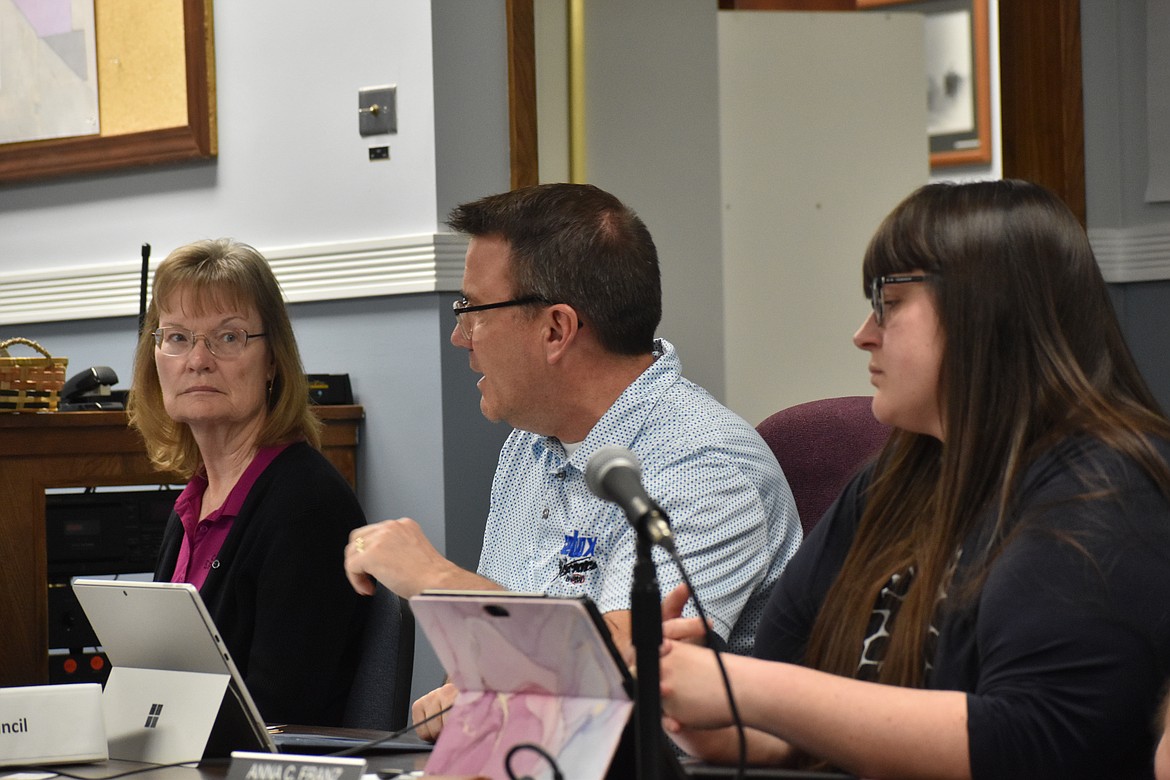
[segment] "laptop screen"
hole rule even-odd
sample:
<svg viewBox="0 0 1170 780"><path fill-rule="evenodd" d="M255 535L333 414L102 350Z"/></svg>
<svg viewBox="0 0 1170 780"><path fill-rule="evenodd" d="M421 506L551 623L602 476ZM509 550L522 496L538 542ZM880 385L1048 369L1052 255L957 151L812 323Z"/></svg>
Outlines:
<svg viewBox="0 0 1170 780"><path fill-rule="evenodd" d="M431 774L506 776L541 775L548 767L545 751L562 767L573 767L574 776L586 780L603 778L633 707L629 677L591 600L498 592L429 591L410 599L413 613L459 693L425 768Z"/></svg>
<svg viewBox="0 0 1170 780"><path fill-rule="evenodd" d="M72 587L113 667L103 698L112 757L161 763L160 755L181 755L180 761L199 757L190 755L196 741L207 741L201 757L225 757L233 750L276 752L270 735L196 588L190 584L88 579L77 579ZM119 744L124 754L115 756Z"/></svg>

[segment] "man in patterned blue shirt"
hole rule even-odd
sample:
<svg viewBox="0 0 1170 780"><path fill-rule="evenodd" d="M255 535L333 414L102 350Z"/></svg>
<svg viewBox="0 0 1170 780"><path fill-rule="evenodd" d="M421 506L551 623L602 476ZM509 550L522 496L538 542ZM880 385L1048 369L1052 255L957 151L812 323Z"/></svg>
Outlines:
<svg viewBox="0 0 1170 780"><path fill-rule="evenodd" d="M628 448L641 460L645 490L670 516L675 544L716 631L735 652L749 652L768 591L803 538L791 492L775 458L754 428L684 377L673 345L654 336L661 316L661 284L656 248L643 222L614 196L590 185L552 184L520 189L458 206L448 221L453 229L471 236L451 343L468 350L471 368L480 374L481 410L488 419L513 425L497 466L478 572L461 569L438 553L412 519L391 520L356 530L346 551L346 568L355 589L371 594L373 577L404 598L428 588L497 589L592 597L620 647L630 641L630 599L636 535L619 506L593 496L585 480L586 464L597 450L610 444ZM682 581L664 552L654 551L663 593Z"/></svg>

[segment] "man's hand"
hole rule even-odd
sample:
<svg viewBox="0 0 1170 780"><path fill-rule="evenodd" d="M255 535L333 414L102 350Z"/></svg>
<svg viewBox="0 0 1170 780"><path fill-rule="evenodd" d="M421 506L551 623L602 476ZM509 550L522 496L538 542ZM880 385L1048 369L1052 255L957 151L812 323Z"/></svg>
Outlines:
<svg viewBox="0 0 1170 780"><path fill-rule="evenodd" d="M409 598L428 588L455 588L485 590L499 590L499 585L460 568L443 557L429 541L416 521L408 517L364 526L351 531L350 542L345 549L345 568L347 577L356 591L365 595L373 595L376 580L401 597Z"/></svg>
<svg viewBox="0 0 1170 780"><path fill-rule="evenodd" d="M414 703L412 707L412 720L413 724L419 724L428 718L438 715L435 719L418 726L416 732L419 737L430 742L434 742L443 728L444 716L438 714L451 707L458 693L456 688L452 683L448 683L426 694Z"/></svg>

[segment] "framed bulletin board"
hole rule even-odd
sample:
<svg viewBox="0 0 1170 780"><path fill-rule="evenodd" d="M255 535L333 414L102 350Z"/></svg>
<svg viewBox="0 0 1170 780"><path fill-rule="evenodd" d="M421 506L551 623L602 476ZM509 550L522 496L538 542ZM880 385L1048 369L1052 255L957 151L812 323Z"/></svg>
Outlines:
<svg viewBox="0 0 1170 780"><path fill-rule="evenodd" d="M857 9L879 9L914 11L924 14L926 33L926 75L931 168L972 164L985 164L991 162L990 73L989 20L988 0L856 0Z"/></svg>
<svg viewBox="0 0 1170 780"><path fill-rule="evenodd" d="M100 133L93 135L0 144L0 184L216 156L216 124L212 0L94 0L94 25L96 36Z"/></svg>

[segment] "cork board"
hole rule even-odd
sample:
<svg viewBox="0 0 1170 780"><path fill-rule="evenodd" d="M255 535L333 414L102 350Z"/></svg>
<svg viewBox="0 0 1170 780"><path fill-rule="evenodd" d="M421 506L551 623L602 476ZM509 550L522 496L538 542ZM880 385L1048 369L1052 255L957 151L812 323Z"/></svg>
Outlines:
<svg viewBox="0 0 1170 780"><path fill-rule="evenodd" d="M100 128L102 135L115 135L187 125L186 65L184 25L182 0L95 0L95 26L97 42Z"/></svg>
<svg viewBox="0 0 1170 780"><path fill-rule="evenodd" d="M215 157L217 150L212 0L95 0L94 18L97 55L100 134L0 144L0 184L69 175L89 174L113 169Z"/></svg>

